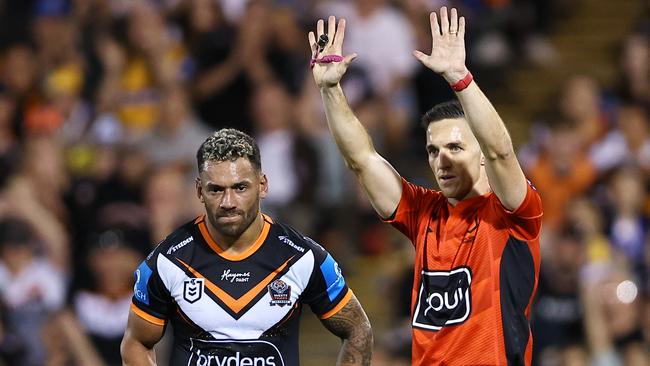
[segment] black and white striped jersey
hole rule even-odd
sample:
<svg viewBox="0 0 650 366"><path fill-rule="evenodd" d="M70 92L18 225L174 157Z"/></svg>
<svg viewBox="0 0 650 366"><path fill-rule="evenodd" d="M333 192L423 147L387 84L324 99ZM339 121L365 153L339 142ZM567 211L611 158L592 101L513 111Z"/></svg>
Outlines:
<svg viewBox="0 0 650 366"><path fill-rule="evenodd" d="M298 351L299 316L302 304L307 304L322 319L332 316L348 303L352 295L335 260L323 247L289 226L275 222L265 214L262 234L245 253L235 256L225 254L209 235L203 216L180 227L159 244L135 272L136 281L131 309L138 315L149 322L160 325L172 324L174 344L170 365L232 366L275 366L299 364Z"/></svg>

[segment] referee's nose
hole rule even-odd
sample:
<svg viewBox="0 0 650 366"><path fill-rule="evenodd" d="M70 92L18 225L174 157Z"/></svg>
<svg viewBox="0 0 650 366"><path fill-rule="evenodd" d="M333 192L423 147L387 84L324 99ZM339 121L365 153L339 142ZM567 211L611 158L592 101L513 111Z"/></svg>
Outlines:
<svg viewBox="0 0 650 366"><path fill-rule="evenodd" d="M437 157L438 163L438 169L442 169L444 170L450 168L452 164L451 163L452 161L450 157L448 152L445 151L444 152L442 148Z"/></svg>

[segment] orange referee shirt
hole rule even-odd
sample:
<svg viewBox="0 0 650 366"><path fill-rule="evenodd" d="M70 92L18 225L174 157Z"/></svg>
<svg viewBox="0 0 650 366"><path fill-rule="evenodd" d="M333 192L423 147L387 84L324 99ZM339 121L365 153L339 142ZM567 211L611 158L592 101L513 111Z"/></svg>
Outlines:
<svg viewBox="0 0 650 366"><path fill-rule="evenodd" d="M461 201L453 207L440 192L420 187L403 180L403 194L394 216L387 221L407 236L416 246L415 272L412 296L412 365L530 365L532 353L532 337L529 324L530 307L538 282L540 261L539 244L542 210L541 199L536 190L529 183L526 198L517 210L511 212L504 208L493 192Z"/></svg>

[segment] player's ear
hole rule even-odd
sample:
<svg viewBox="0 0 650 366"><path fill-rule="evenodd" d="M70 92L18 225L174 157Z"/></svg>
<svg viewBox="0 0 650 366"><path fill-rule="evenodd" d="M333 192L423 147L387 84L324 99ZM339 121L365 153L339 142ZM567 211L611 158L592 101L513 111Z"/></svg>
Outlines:
<svg viewBox="0 0 650 366"><path fill-rule="evenodd" d="M260 197L265 199L268 194L268 180L265 174L264 174L260 172L261 177L260 178Z"/></svg>
<svg viewBox="0 0 650 366"><path fill-rule="evenodd" d="M197 196L202 204L203 202L204 204L204 199L202 193L201 177L197 177L195 181L196 190Z"/></svg>

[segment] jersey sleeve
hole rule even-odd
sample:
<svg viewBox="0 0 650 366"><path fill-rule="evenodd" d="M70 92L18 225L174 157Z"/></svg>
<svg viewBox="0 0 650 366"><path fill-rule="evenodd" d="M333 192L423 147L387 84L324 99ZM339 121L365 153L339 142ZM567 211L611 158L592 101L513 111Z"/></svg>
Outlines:
<svg viewBox="0 0 650 366"><path fill-rule="evenodd" d="M542 208L541 197L530 181L527 181L527 191L525 199L517 209L513 211L508 211L501 205L501 209L505 211L505 219L511 235L518 239L529 241L535 239L540 235L543 211Z"/></svg>
<svg viewBox="0 0 650 366"><path fill-rule="evenodd" d="M439 197L441 193L429 190L409 182L402 178L402 194L395 213L388 219L381 218L383 222L389 223L405 235L415 244L417 236L424 209L431 208L431 201Z"/></svg>
<svg viewBox="0 0 650 366"><path fill-rule="evenodd" d="M304 294L304 303L308 304L316 315L321 319L327 319L342 309L349 301L352 297L352 292L347 285L341 270L338 264L330 254L324 248L314 248L314 266L310 280Z"/></svg>
<svg viewBox="0 0 650 366"><path fill-rule="evenodd" d="M171 301L171 296L159 275L156 264L158 253L154 252L152 256L141 263L134 273L135 278L134 293L131 308L133 312L145 320L157 325L165 325Z"/></svg>

